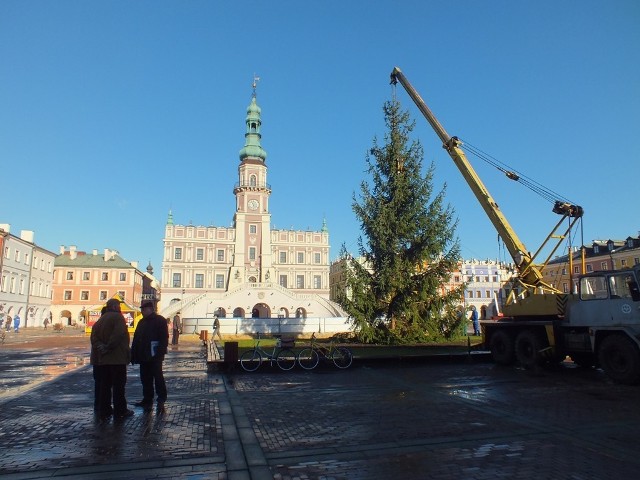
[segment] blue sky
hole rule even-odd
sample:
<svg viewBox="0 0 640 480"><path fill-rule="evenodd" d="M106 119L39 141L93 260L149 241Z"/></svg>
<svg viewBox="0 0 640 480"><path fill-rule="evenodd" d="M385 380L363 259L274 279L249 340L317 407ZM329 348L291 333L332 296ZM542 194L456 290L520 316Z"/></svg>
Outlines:
<svg viewBox="0 0 640 480"><path fill-rule="evenodd" d="M640 135L640 3L634 0L594 1L541 0L534 2L450 0L434 1L171 1L3 0L0 4L0 165L4 194L0 206L0 223L10 223L12 233L33 229L36 243L57 253L60 244L85 250L113 248L128 260L161 268L164 226L170 208L176 223L227 226L232 221L239 151L244 145L245 119L254 73L259 75L258 102L262 110L262 144L268 154L272 223L276 228L319 229L326 217L333 259L343 243L355 254L360 228L351 208L352 196L365 176L365 157L374 137L384 138L383 103L393 95L388 76L395 65L400 67L448 131L585 208L584 240L620 238L639 234L638 183L640 168L632 140ZM400 86L395 94L416 121L415 137L424 145L424 163L436 163L435 189L443 187L459 221L457 231L465 258L504 258L495 231L435 135ZM527 248L534 252L558 220L549 203L473 157L469 159Z"/></svg>

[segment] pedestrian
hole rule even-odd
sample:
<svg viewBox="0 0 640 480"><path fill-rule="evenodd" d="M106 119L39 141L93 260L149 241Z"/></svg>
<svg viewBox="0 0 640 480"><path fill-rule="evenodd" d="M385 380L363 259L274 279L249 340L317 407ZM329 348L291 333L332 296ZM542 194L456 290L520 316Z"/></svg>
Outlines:
<svg viewBox="0 0 640 480"><path fill-rule="evenodd" d="M125 389L127 378L127 366L131 357L131 353L129 345L129 333L121 310L120 301L116 299L109 299L106 304L105 311L92 327L91 337L91 359L94 365L94 382L97 375L98 391L98 399L96 408L99 418L106 419L113 413L115 419L122 419L133 415L133 411L128 409L125 393Z"/></svg>
<svg viewBox="0 0 640 480"><path fill-rule="evenodd" d="M214 316L213 329L212 340L214 339L216 335L217 335L221 342L222 338L220 332L220 323L219 319L217 315Z"/></svg>
<svg viewBox="0 0 640 480"><path fill-rule="evenodd" d="M11 315L7 315L6 323L5 324L5 328L7 332L10 331L12 323L12 319Z"/></svg>
<svg viewBox="0 0 640 480"><path fill-rule="evenodd" d="M19 333L20 322L20 318L18 314L16 314L13 319L14 332L17 333Z"/></svg>
<svg viewBox="0 0 640 480"><path fill-rule="evenodd" d="M131 364L140 364L140 375L143 397L141 401L134 404L143 408L145 412L151 411L154 399L154 386L157 399L157 412L163 412L167 396L167 390L163 372L163 362L168 346L168 323L165 318L156 313L152 302L144 302L141 307L143 317L137 324L132 343L132 355Z"/></svg>
<svg viewBox="0 0 640 480"><path fill-rule="evenodd" d="M479 319L477 310L475 306L471 306L471 316L470 318L473 324L474 334L474 336L478 336L481 334L480 331Z"/></svg>
<svg viewBox="0 0 640 480"><path fill-rule="evenodd" d="M44 329L47 329L47 327L49 323L49 319L47 316L44 320L43 325L44 323Z"/></svg>
<svg viewBox="0 0 640 480"><path fill-rule="evenodd" d="M172 328L172 345L178 345L179 337L179 336L182 332L182 322L180 316L180 312L177 312L175 316L173 317Z"/></svg>

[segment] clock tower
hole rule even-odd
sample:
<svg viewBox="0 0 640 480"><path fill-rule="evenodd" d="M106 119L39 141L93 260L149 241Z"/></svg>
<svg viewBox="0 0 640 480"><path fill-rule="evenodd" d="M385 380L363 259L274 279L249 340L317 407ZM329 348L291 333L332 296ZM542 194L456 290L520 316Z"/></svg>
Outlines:
<svg viewBox="0 0 640 480"><path fill-rule="evenodd" d="M269 197L272 190L267 182L266 152L260 144L261 136L261 110L256 101L256 92L257 78L254 78L252 100L247 109L246 123L245 144L239 153L238 182L234 188L236 199L236 211L234 215L234 222L236 234L234 249L233 263L229 277L229 287L247 282L254 283L274 281L273 277L270 238L270 228Z"/></svg>

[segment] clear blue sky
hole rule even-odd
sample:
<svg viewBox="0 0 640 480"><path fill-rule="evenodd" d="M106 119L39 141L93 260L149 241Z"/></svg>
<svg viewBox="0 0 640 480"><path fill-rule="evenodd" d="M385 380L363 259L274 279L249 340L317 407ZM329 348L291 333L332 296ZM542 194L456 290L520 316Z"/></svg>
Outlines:
<svg viewBox="0 0 640 480"><path fill-rule="evenodd" d="M360 229L351 209L352 196L365 176L365 155L376 135L381 141L385 132L381 105L392 96L388 75L396 64L403 70L450 134L463 139L585 208L584 240L625 238L640 231L638 200L639 159L632 142L640 136L640 3L635 0L448 1L229 1L169 0L129 1L3 0L0 4L0 151L3 194L0 204L0 223L9 223L17 236L22 229L35 231L36 243L57 253L60 245L75 245L81 250L113 248L129 261L151 262L160 274L166 213L172 208L175 223L226 226L232 221L239 151L244 144L245 120L254 72L259 76L258 101L262 109L262 144L268 154L272 223L276 228L319 229L326 217L334 259L343 243L355 254ZM458 233L464 258L501 258L495 231L438 140L400 86L396 95L416 121L415 137L424 144L426 165L436 162L436 190L447 184L447 197L459 220ZM476 160L470 159L523 242L534 252L558 219L547 202Z"/></svg>

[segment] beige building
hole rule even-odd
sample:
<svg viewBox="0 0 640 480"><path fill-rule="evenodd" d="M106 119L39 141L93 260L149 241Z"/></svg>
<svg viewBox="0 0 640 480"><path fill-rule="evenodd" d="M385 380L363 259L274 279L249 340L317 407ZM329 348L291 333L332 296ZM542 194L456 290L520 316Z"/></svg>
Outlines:
<svg viewBox="0 0 640 480"><path fill-rule="evenodd" d="M261 145L261 109L256 103L255 88L252 100L247 110L245 144L239 153L238 178L233 189L235 200L232 227L184 225L175 224L170 211L165 229L162 271L162 314L169 316L180 310L183 317L198 318L212 318L214 314L222 318L281 318L340 317L345 314L337 305L329 301L329 235L325 221L318 231L272 229L269 203L271 188L267 180L266 152Z"/></svg>
<svg viewBox="0 0 640 480"><path fill-rule="evenodd" d="M144 275L137 267L137 263L131 263L121 258L116 250L106 249L102 252L94 250L90 253L77 250L75 246L70 246L68 251L65 246L60 246L60 253L55 259L52 306L53 319L54 323L62 323L66 326L86 322L89 310L93 308L105 304L107 300L117 295L121 299L134 308L138 308L141 303L143 291L143 279Z"/></svg>
<svg viewBox="0 0 640 480"><path fill-rule="evenodd" d="M593 240L591 246L585 246L584 253L584 269L582 265L583 254L581 248L574 248L570 255L559 256L549 262L543 271L544 280L565 293L572 293L577 291L577 279L580 274L601 271L630 268L640 263L640 234L636 237L628 237L624 240Z"/></svg>

